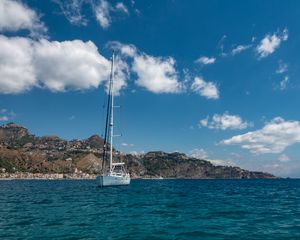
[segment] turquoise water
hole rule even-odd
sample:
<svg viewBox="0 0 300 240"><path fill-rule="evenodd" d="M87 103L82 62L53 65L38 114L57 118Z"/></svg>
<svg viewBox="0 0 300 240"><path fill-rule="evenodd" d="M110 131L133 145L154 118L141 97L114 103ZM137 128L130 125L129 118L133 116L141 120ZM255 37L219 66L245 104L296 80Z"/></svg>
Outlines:
<svg viewBox="0 0 300 240"><path fill-rule="evenodd" d="M93 180L35 180L20 180L16 181L0 181L0 239L266 239L300 239L300 180L133 180L131 185L127 187L97 188Z"/></svg>

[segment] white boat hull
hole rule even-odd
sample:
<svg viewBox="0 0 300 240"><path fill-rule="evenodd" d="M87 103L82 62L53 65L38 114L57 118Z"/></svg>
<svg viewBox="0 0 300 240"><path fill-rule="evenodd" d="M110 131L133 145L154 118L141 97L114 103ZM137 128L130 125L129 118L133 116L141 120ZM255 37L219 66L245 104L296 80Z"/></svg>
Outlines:
<svg viewBox="0 0 300 240"><path fill-rule="evenodd" d="M114 186L129 185L130 183L130 177L128 176L117 176L103 175L101 176L97 176L96 181L97 181L97 185L101 187L110 186Z"/></svg>

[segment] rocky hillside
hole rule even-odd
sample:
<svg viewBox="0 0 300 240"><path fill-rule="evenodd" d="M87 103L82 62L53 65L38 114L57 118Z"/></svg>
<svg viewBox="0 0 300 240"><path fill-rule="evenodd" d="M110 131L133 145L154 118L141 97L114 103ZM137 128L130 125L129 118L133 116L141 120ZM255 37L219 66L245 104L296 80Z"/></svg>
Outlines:
<svg viewBox="0 0 300 240"><path fill-rule="evenodd" d="M103 139L96 134L87 139L66 141L56 136L37 137L29 133L27 129L14 123L10 123L0 127L0 170L8 172L56 173L71 173L75 172L96 173L101 169L102 164L101 155L102 153ZM172 178L202 178L206 179L215 178L237 179L244 178L276 178L272 175L267 173L247 171L237 167L223 166L216 166L207 161L189 157L184 154L178 153L167 153L159 151L149 153L142 155L123 154L115 150L115 157L125 162L128 170L132 177L138 178L140 177L151 178L155 177Z"/></svg>

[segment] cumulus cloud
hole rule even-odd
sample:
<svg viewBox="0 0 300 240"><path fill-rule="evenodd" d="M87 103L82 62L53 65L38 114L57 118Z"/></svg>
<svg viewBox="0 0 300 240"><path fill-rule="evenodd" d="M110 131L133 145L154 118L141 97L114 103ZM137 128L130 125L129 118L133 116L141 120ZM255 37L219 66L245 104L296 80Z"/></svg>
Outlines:
<svg viewBox="0 0 300 240"><path fill-rule="evenodd" d="M196 64L197 63L205 65L211 64L215 63L216 59L217 58L212 57L208 57L204 56L196 60Z"/></svg>
<svg viewBox="0 0 300 240"><path fill-rule="evenodd" d="M26 38L17 37L11 38L6 37L0 35L0 86L0 93L10 94L14 94L22 92L30 89L37 84L36 70L33 63L33 42Z"/></svg>
<svg viewBox="0 0 300 240"><path fill-rule="evenodd" d="M136 84L147 89L148 90L155 93L174 93L179 92L181 88L175 68L175 61L172 57L167 58L155 57L149 55L143 54L141 55L135 56L132 67L132 70L137 74L138 78Z"/></svg>
<svg viewBox="0 0 300 240"><path fill-rule="evenodd" d="M252 124L245 121L243 121L241 117L237 115L230 115L229 113L225 112L225 113L221 115L219 114L214 114L212 118L210 120L209 115L207 118L200 120L200 126L206 127L210 129L218 129L222 130L233 129L244 129L252 125Z"/></svg>
<svg viewBox="0 0 300 240"><path fill-rule="evenodd" d="M238 54L252 47L252 45L239 45L237 46L233 49L232 49L231 53L233 56Z"/></svg>
<svg viewBox="0 0 300 240"><path fill-rule="evenodd" d="M101 55L94 43L90 41L84 42L80 40L66 41L61 42L42 39L38 41L31 40L27 38L17 37L8 38L0 35L0 93L11 94L20 93L29 90L34 86L43 87L55 92L70 90L84 90L98 87L103 82L109 78L110 68L110 61ZM115 93L117 93L126 86L128 70L127 64L120 59L116 58L117 66L115 70Z"/></svg>
<svg viewBox="0 0 300 240"><path fill-rule="evenodd" d="M194 81L192 84L191 88L192 90L200 95L209 99L218 99L219 97L219 92L218 88L216 84L212 82L206 82L203 78L199 77L195 77Z"/></svg>
<svg viewBox="0 0 300 240"><path fill-rule="evenodd" d="M256 154L275 153L280 153L284 151L287 147L296 143L300 142L300 121L287 121L280 117L276 117L271 121L266 124L262 129L244 134L235 136L229 139L224 140L220 143L227 145L240 145L242 148L247 149L251 152Z"/></svg>
<svg viewBox="0 0 300 240"><path fill-rule="evenodd" d="M112 45L113 46L120 50L123 55L128 56L133 58L138 55L137 50L135 46L131 44L130 45L124 44L122 44L118 42L113 42Z"/></svg>
<svg viewBox="0 0 300 240"><path fill-rule="evenodd" d="M208 156L207 152L203 149L202 148L200 149L197 148L192 150L188 153L188 156L199 159L207 159L208 157Z"/></svg>
<svg viewBox="0 0 300 240"><path fill-rule="evenodd" d="M15 94L27 91L34 87L40 87L49 89L54 92L60 92L70 90L84 90L98 87L103 82L109 78L110 68L110 61L101 55L94 43L90 41L84 42L80 40L66 41L59 42L42 39L35 41L27 38L17 37L8 38L0 35L0 41L2 48L0 48L0 92L7 94ZM137 74L136 84L154 93L176 93L182 91L182 83L179 82L175 66L175 60L172 58L154 57L138 51L131 45L124 45L119 51L122 53L115 58L115 75L114 94L118 95L127 85L127 81L131 72ZM124 57L131 57L132 63L130 68L126 61L125 62Z"/></svg>
<svg viewBox="0 0 300 240"><path fill-rule="evenodd" d="M3 32L7 31L11 32L15 32L21 30L29 30L32 36L38 36L46 32L46 26L41 22L39 17L37 13L24 4L18 1L12 0L0 0L0 31Z"/></svg>
<svg viewBox="0 0 300 240"><path fill-rule="evenodd" d="M118 56L115 59L114 79L114 92L113 90L114 95L120 95L121 90L127 87L127 81L130 74L130 70L128 64L124 61ZM107 86L108 88L108 85Z"/></svg>
<svg viewBox="0 0 300 240"><path fill-rule="evenodd" d="M82 90L85 89L95 88L103 81L107 80L109 75L109 68L110 64L108 60L98 53L97 48L94 43L90 41L86 42L79 40L67 41L59 42L55 41L51 42L47 40L42 40L34 44L34 65L37 73L37 77L42 84L44 86L53 91L64 91L68 89Z"/></svg>
<svg viewBox="0 0 300 240"><path fill-rule="evenodd" d="M137 85L143 87L148 90L154 93L176 93L181 91L183 86L178 79L178 75L175 68L175 60L171 57L155 57L142 52L138 51L135 46L131 45L125 45L118 42L114 42L110 44L112 46L120 51L123 55L131 58L132 60L131 70L137 75L137 79L135 82Z"/></svg>
<svg viewBox="0 0 300 240"><path fill-rule="evenodd" d="M272 34L273 35L268 34L261 40L260 44L256 47L256 51L260 58L262 58L266 57L274 52L279 47L282 42L287 40L288 38L288 31L289 30L285 29L281 32L279 32Z"/></svg>

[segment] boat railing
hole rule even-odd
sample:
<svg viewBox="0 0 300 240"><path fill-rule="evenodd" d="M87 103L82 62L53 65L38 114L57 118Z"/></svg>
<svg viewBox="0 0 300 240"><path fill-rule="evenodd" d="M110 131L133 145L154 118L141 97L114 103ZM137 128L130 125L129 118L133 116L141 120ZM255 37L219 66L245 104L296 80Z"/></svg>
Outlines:
<svg viewBox="0 0 300 240"><path fill-rule="evenodd" d="M114 176L128 176L128 174L124 172L111 172L111 174L109 175Z"/></svg>

